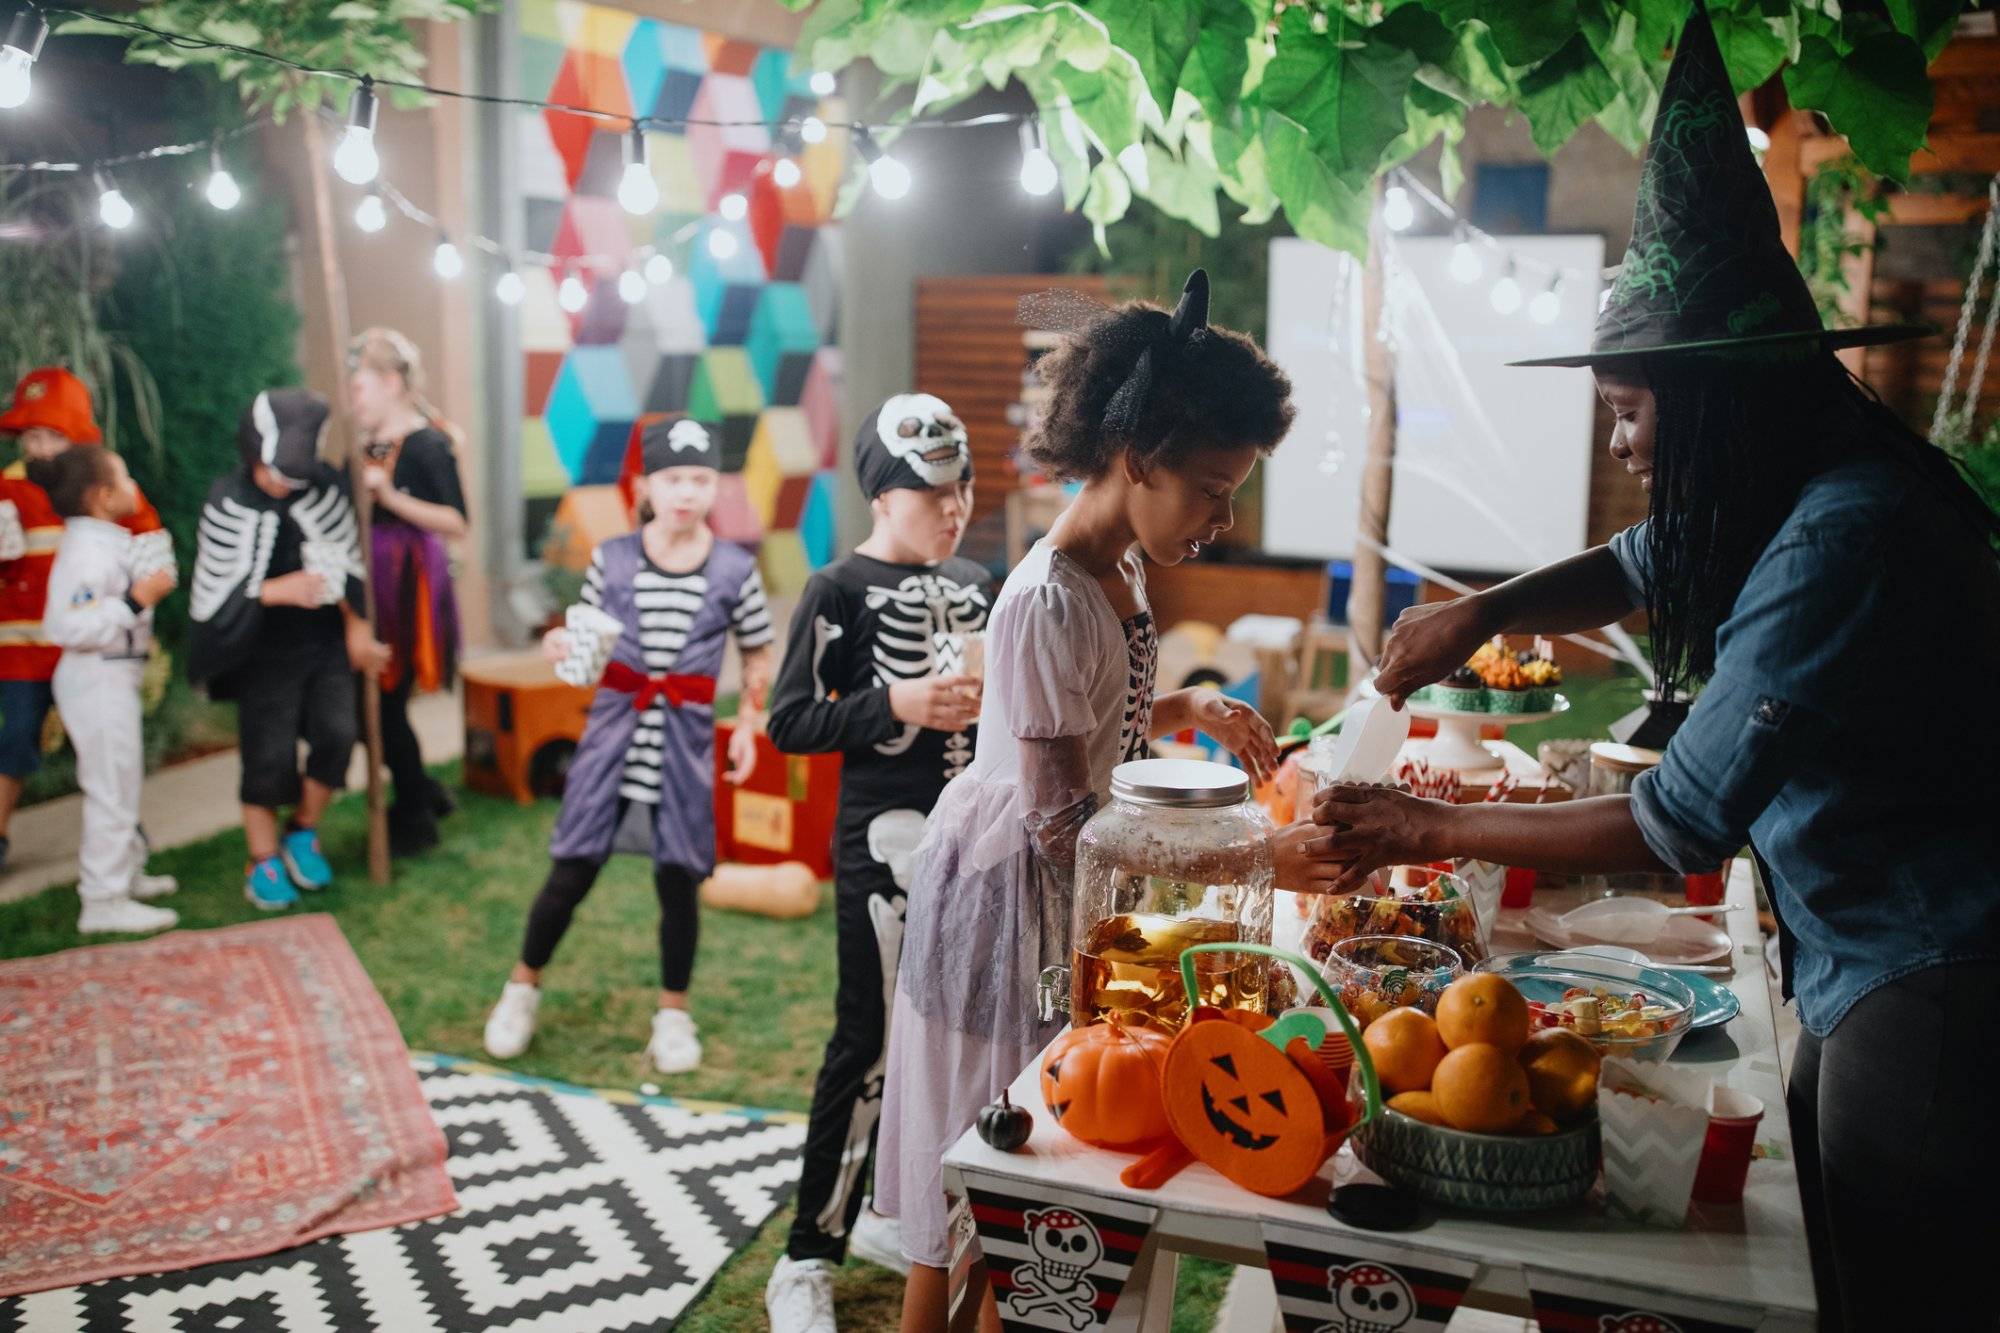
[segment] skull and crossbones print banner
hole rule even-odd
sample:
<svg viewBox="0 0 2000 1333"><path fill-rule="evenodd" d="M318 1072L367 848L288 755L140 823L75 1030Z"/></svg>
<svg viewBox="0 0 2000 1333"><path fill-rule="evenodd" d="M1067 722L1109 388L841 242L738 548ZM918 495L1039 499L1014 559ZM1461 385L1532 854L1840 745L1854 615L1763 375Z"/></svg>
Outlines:
<svg viewBox="0 0 2000 1333"><path fill-rule="evenodd" d="M1013 1181L966 1172L966 1184L972 1216L1003 1326L1009 1330L1045 1329L1076 1333L1107 1323L1152 1230L1159 1210L1148 1206L1037 1186L1029 1198Z"/></svg>
<svg viewBox="0 0 2000 1333"><path fill-rule="evenodd" d="M1286 1333L1428 1333L1445 1328L1477 1271L1477 1263L1447 1256L1411 1252L1358 1239L1349 1234L1319 1231L1266 1221L1262 1225L1264 1245Z"/></svg>
<svg viewBox="0 0 2000 1333"><path fill-rule="evenodd" d="M1747 1333L1767 1327L1765 1312L1702 1299L1646 1291L1594 1279L1528 1267L1526 1274L1534 1315L1544 1333Z"/></svg>

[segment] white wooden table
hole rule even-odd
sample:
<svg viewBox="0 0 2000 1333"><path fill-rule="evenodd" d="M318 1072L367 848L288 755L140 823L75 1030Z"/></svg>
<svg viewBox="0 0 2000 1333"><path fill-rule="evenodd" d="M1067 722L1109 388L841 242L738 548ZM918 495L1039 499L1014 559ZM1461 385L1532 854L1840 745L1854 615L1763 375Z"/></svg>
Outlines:
<svg viewBox="0 0 2000 1333"><path fill-rule="evenodd" d="M1738 995L1743 1013L1721 1030L1690 1034L1674 1062L1707 1067L1715 1079L1760 1098L1766 1109L1741 1206L1694 1206L1685 1229L1648 1228L1608 1216L1594 1203L1530 1215L1488 1215L1427 1207L1420 1227L1401 1233L1359 1231L1331 1218L1324 1206L1334 1185L1376 1179L1344 1148L1302 1192L1282 1200L1264 1200L1196 1163L1158 1191L1130 1191L1117 1178L1131 1157L1090 1148L1060 1130L1042 1107L1038 1060L1012 1083L1009 1097L1035 1117L1027 1147L1012 1154L992 1149L969 1130L950 1150L943 1163L946 1185L960 1198L972 1187L1031 1196L1038 1186L1078 1192L1099 1200L1137 1202L1160 1209L1150 1240L1138 1256L1106 1328L1161 1331L1169 1327L1177 1254L1186 1253L1260 1268L1266 1264L1261 1220L1356 1237L1373 1246L1390 1246L1419 1263L1427 1254L1478 1262L1464 1305L1528 1316L1525 1267L1616 1281L1646 1291L1697 1297L1763 1312L1762 1329L1809 1329L1816 1308L1773 1024L1773 998L1767 980L1747 863L1737 863L1729 878L1727 920L1736 972L1722 981ZM1494 944L1502 952L1538 947L1511 912L1497 926ZM955 1313L952 1328L972 1328L975 1303L965 1300ZM959 1274L973 1258L969 1236L953 1266Z"/></svg>

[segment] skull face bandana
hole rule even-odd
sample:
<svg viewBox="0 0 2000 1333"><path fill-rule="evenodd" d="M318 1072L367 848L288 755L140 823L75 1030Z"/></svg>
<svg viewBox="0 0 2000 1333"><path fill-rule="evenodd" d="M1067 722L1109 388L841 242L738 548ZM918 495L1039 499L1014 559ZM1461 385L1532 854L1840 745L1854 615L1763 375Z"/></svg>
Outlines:
<svg viewBox="0 0 2000 1333"><path fill-rule="evenodd" d="M966 428L949 406L936 396L912 393L892 396L864 420L855 441L855 467L863 495L871 500L891 489L927 489L971 479L972 462Z"/></svg>
<svg viewBox="0 0 2000 1333"><path fill-rule="evenodd" d="M648 422L641 432L642 467L646 474L673 467L689 466L721 469L720 450L708 432L700 423L688 418Z"/></svg>

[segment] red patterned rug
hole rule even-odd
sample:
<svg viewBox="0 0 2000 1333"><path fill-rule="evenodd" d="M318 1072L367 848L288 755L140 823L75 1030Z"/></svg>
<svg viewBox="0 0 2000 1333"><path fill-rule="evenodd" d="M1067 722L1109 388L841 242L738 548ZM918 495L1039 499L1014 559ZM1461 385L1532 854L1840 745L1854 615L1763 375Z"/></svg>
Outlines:
<svg viewBox="0 0 2000 1333"><path fill-rule="evenodd" d="M330 915L305 915L0 963L0 1296L256 1256L332 1234L380 1228L452 1211L458 1204L444 1166L446 1150L395 1023Z"/></svg>

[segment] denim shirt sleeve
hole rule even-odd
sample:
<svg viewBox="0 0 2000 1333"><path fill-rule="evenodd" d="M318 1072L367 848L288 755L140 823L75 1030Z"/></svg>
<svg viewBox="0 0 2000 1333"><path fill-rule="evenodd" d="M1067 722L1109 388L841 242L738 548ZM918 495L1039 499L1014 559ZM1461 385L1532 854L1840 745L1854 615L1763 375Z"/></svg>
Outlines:
<svg viewBox="0 0 2000 1333"><path fill-rule="evenodd" d="M1781 538L1759 560L1718 636L1716 668L1657 767L1634 781L1633 813L1648 844L1665 863L1684 874L1709 871L1744 847L1752 827L1796 770L1847 717L1856 692L1855 652L1868 641L1881 596L1880 562L1872 558L1872 544L1805 535Z"/></svg>
<svg viewBox="0 0 2000 1333"><path fill-rule="evenodd" d="M1630 602L1634 609L1645 609L1647 605L1647 591L1650 578L1650 554L1648 544L1649 520L1645 520L1614 535L1608 544L1624 575Z"/></svg>

